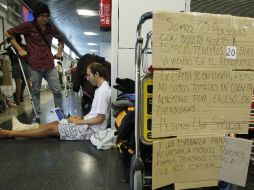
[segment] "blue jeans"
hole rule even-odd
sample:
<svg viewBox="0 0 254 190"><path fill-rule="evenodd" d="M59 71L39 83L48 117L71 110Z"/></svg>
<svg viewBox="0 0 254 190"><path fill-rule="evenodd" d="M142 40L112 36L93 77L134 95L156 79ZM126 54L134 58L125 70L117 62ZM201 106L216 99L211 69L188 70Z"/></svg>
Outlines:
<svg viewBox="0 0 254 190"><path fill-rule="evenodd" d="M32 69L31 70L32 90L32 94L33 102L35 106L35 109L38 115L40 114L40 92L42 80L43 77L47 82L51 91L52 91L54 99L55 107L59 107L62 111L63 110L62 101L62 95L61 90L58 73L55 67L53 69L45 71L36 71Z"/></svg>

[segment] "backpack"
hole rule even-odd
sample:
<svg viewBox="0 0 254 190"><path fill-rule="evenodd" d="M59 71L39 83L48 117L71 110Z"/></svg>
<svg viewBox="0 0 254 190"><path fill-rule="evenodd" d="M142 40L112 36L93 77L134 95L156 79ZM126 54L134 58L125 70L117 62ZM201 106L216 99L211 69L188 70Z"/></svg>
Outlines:
<svg viewBox="0 0 254 190"><path fill-rule="evenodd" d="M135 151L135 108L131 106L123 110L116 116L115 125L115 126L117 130L117 136L116 145L117 149L120 153L123 159L124 160L129 163L131 159L132 155L134 155Z"/></svg>
<svg viewBox="0 0 254 190"><path fill-rule="evenodd" d="M122 158L125 164L126 163L129 167L131 160L132 157L135 153L135 107L131 106L130 106L119 112L119 113L116 117L115 122L115 126L117 130L117 135L116 146L118 151L119 151ZM140 155L142 158L146 167L150 168L152 166L151 161L152 163L152 146L143 144L144 143L140 143Z"/></svg>

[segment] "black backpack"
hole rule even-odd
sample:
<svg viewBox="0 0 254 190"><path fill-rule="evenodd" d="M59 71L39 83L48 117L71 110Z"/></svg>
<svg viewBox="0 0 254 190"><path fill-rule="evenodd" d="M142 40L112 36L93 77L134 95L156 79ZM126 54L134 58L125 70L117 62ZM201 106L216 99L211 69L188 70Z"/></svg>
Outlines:
<svg viewBox="0 0 254 190"><path fill-rule="evenodd" d="M132 156L135 152L135 112L134 107L128 107L122 111L117 115L116 119L115 126L117 130L117 140L116 145L118 150L122 156L122 158L129 163Z"/></svg>

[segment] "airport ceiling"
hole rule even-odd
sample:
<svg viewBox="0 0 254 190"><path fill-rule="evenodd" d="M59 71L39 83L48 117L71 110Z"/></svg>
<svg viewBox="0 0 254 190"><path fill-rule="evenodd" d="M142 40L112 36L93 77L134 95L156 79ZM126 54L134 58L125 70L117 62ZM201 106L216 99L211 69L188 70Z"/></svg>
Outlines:
<svg viewBox="0 0 254 190"><path fill-rule="evenodd" d="M100 43L103 42L111 42L111 32L101 32L99 24L99 16L93 16L89 17L83 16L78 15L76 10L77 8L81 9L82 8L91 10L95 11L99 11L99 6L100 0L44 0L43 2L47 4L50 9L51 15L50 19L65 37L67 41L67 45L72 49L76 50L76 52L79 56L83 55L87 53L92 53L99 54L100 50ZM26 4L32 8L37 1L38 0L23 0ZM94 32L100 34L97 36L85 36L83 32L88 31ZM99 45L89 46L88 47L87 43L95 43ZM97 50L97 52L90 52L90 49Z"/></svg>
<svg viewBox="0 0 254 190"><path fill-rule="evenodd" d="M191 0L191 12L201 12L205 13L222 14L228 14L236 16L249 17L250 17L254 18L254 10L253 12L254 6L254 1L252 0Z"/></svg>

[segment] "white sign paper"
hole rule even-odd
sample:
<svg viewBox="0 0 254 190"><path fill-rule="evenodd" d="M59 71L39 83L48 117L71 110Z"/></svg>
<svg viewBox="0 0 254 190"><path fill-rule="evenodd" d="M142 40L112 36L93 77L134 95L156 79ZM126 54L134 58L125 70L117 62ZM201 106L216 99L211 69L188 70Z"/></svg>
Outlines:
<svg viewBox="0 0 254 190"><path fill-rule="evenodd" d="M226 53L226 57L229 59L236 59L237 50L235 46L227 46Z"/></svg>
<svg viewBox="0 0 254 190"><path fill-rule="evenodd" d="M252 145L252 141L249 140L232 138L227 137L225 140L225 143L222 154L221 168L220 175L220 180L221 180L234 184L239 185L244 187L245 186L248 170Z"/></svg>

